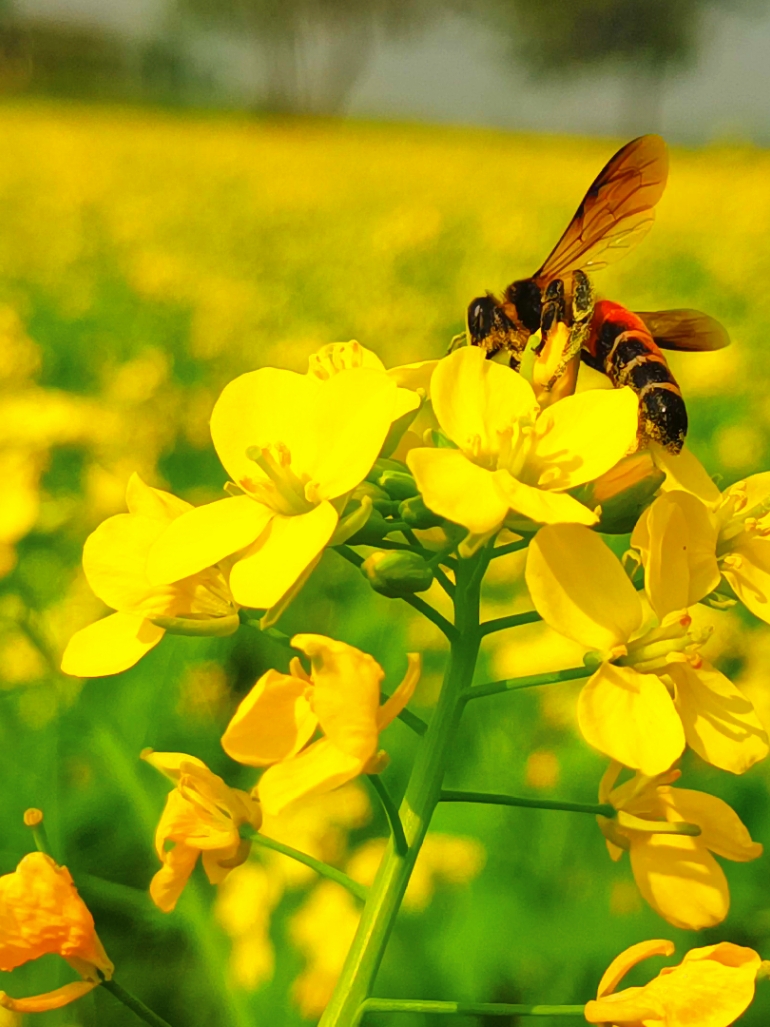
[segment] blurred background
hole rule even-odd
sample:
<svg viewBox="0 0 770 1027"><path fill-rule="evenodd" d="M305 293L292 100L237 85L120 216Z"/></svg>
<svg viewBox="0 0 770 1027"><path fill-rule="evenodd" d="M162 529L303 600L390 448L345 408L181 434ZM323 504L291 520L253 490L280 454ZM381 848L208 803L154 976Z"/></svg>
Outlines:
<svg viewBox="0 0 770 1027"><path fill-rule="evenodd" d="M10 872L31 844L20 818L29 805L43 808L54 849L78 881L121 980L177 1027L313 1024L328 998L357 921L352 899L303 868L259 851L216 892L198 874L172 916L154 911L145 891L157 864L151 837L164 802L166 784L137 757L143 746L195 753L232 784L250 787L252 776L226 758L217 741L236 703L267 667L286 667L286 652L246 626L231 640L170 638L120 677L82 682L59 674L60 653L72 632L104 613L79 570L83 541L103 518L122 511L130 473L197 503L219 498L225 477L209 443L208 416L220 388L235 375L270 362L304 371L308 355L327 342L357 338L391 365L442 355L471 297L533 271L551 248L592 179L619 144L640 131L661 131L673 145L671 174L653 232L631 256L595 278L598 291L637 309L696 306L723 320L734 341L729 351L671 356L691 413L691 447L725 485L769 466L770 196L770 7L757 0L181 0L5 0L0 17L0 720L0 872ZM651 937L673 937L680 950L726 938L770 954L769 860L726 865L734 903L725 925L698 936L672 929L641 904L626 860L612 864L593 818L573 814L460 806L440 810L377 983L379 995L573 1003L589 999L606 964L624 946ZM448 786L593 801L604 762L578 738L574 714L576 685L486 699L468 711ZM414 706L429 717L445 657L439 635L394 602L372 594L354 569L329 553L280 627L329 633L373 653L397 682L410 649L424 650L427 670ZM376 867L386 823L357 784L282 815L265 830L366 880ZM715 628L707 653L741 685L770 724L770 630L736 609L720 614L703 607L696 616ZM574 665L581 653L535 625L498 635L485 652L479 680ZM758 840L769 843L770 761L735 779L686 757L684 783L731 801ZM42 1027L132 1027L132 1014L98 991L71 1008L36 1017ZM0 978L0 989L24 995L58 986L71 972L52 956ZM517 557L499 561L484 602L490 615L522 607ZM401 794L414 750L414 736L398 721L388 731L388 787ZM740 1022L755 1027L769 1022L770 987ZM413 1027L429 1021L401 1016L371 1021Z"/></svg>

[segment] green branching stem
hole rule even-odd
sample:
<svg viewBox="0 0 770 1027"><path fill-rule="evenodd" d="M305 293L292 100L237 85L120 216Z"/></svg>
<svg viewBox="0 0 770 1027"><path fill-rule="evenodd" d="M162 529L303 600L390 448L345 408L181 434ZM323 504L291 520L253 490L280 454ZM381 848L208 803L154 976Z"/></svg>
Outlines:
<svg viewBox="0 0 770 1027"><path fill-rule="evenodd" d="M590 804L556 800L532 799L502 794L452 790L441 790L441 802L458 802L509 806L550 810L558 810L596 815L611 818L617 814L615 808L609 804Z"/></svg>
<svg viewBox="0 0 770 1027"><path fill-rule="evenodd" d="M153 1027L170 1027L167 1021L157 1015L136 997L112 979L112 980L102 980L101 987L108 991L135 1014L138 1018Z"/></svg>
<svg viewBox="0 0 770 1027"><path fill-rule="evenodd" d="M377 793L389 823L395 851L401 856L405 856L408 851L408 845L398 810L384 783L377 774L366 775L373 788Z"/></svg>
<svg viewBox="0 0 770 1027"><path fill-rule="evenodd" d="M443 1014L486 1017L503 1016L559 1016L582 1017L584 1013L584 1005L532 1005L493 1003L479 1003L444 1001L389 999L370 998L361 1004L353 1027L357 1027L367 1013L383 1012L406 1013Z"/></svg>
<svg viewBox="0 0 770 1027"><path fill-rule="evenodd" d="M428 727L427 723L418 716L409 710L405 708L398 714L398 718L402 720L410 729L420 736L424 735ZM381 692L380 697L381 705L388 701L389 697L387 693Z"/></svg>
<svg viewBox="0 0 770 1027"><path fill-rule="evenodd" d="M437 565L433 567L433 571L435 578L448 596L453 597L455 593L455 586L443 570Z"/></svg>
<svg viewBox="0 0 770 1027"><path fill-rule="evenodd" d="M510 628L537 622L541 621L542 617L538 612L533 610L518 614L509 615L484 622L480 626L480 631L482 636Z"/></svg>
<svg viewBox="0 0 770 1027"><path fill-rule="evenodd" d="M490 682L471 688L464 697L467 700L499 694L510 691L544 685L555 684L587 677L592 674L593 670L583 665L582 666L551 672Z"/></svg>
<svg viewBox="0 0 770 1027"><path fill-rule="evenodd" d="M490 558L493 559L523 550L528 546L531 540L531 536L495 548L492 550Z"/></svg>
<svg viewBox="0 0 770 1027"><path fill-rule="evenodd" d="M355 881L342 871L301 851L260 833L248 831L247 835L254 842L266 848L272 849L309 867L319 874L331 880L345 888L358 899L365 902L368 894L368 889L363 885Z"/></svg>

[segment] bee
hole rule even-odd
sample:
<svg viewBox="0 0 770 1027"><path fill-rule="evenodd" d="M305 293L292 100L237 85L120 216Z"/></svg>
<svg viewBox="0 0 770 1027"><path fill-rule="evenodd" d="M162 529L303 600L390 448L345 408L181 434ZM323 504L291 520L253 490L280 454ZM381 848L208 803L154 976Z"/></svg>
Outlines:
<svg viewBox="0 0 770 1027"><path fill-rule="evenodd" d="M539 330L542 336L535 352L542 357L539 384L541 392L572 391L580 360L608 375L614 386L630 385L640 398L640 439L653 439L675 453L681 450L687 430L687 414L679 388L660 348L688 350L718 349L730 343L726 331L714 319L691 309L634 314L617 304L596 301L589 274L621 258L646 235L654 222L654 209L666 186L669 155L663 138L649 134L630 141L610 159L589 188L567 228L541 267L531 277L511 282L500 299L491 293L475 298L467 309L467 341L486 350L488 358L507 350L510 366L517 371L530 337Z"/></svg>

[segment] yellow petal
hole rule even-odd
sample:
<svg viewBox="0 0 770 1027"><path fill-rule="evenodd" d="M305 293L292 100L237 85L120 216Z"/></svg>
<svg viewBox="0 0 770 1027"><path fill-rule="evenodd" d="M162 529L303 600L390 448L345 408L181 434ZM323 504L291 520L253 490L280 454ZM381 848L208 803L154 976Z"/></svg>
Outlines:
<svg viewBox="0 0 770 1027"><path fill-rule="evenodd" d="M166 584L178 581L212 566L222 559L250 545L265 529L274 515L270 509L246 496L234 496L193 509L172 522L160 536L150 550L147 565L148 578L155 584Z"/></svg>
<svg viewBox="0 0 770 1027"><path fill-rule="evenodd" d="M161 640L165 632L139 614L115 613L75 633L70 640L63 654L61 668L64 673L79 677L99 677L120 673L131 667Z"/></svg>
<svg viewBox="0 0 770 1027"><path fill-rule="evenodd" d="M653 1027L657 1024L668 1026L665 1009L645 994L645 988L627 988L623 991L597 1000L590 1000L585 1006L584 1015L587 1023L602 1024L606 1027Z"/></svg>
<svg viewBox="0 0 770 1027"><path fill-rule="evenodd" d="M674 926L691 930L697 930L712 926L724 920L729 909L729 891L724 872L699 839L686 836L657 834L632 836L630 857L633 874L642 895L652 908Z"/></svg>
<svg viewBox="0 0 770 1027"><path fill-rule="evenodd" d="M509 504L498 488L496 473L485 469L469 461L460 450L417 448L407 454L407 463L414 477L426 506L437 514L465 527L474 535L483 535L500 527L509 511Z"/></svg>
<svg viewBox="0 0 770 1027"><path fill-rule="evenodd" d="M294 757L268 768L259 781L258 794L265 812L269 815L277 815L289 804L299 798L325 793L354 778L363 770L361 761L342 752L326 739L320 739Z"/></svg>
<svg viewBox="0 0 770 1027"><path fill-rule="evenodd" d="M174 909L200 854L198 849L189 847L181 843L176 843L171 850L164 853L164 865L153 877L150 886L150 895L155 905L164 912L170 912Z"/></svg>
<svg viewBox="0 0 770 1027"><path fill-rule="evenodd" d="M690 590L688 552L690 534L684 512L678 504L664 500L653 504L647 522L650 535L650 544L645 576L645 589L654 612L661 622L670 613L687 609Z"/></svg>
<svg viewBox="0 0 770 1027"><path fill-rule="evenodd" d="M137 473L133 473L129 479L126 491L126 503L130 513L167 523L191 509L191 504L165 491L159 490L146 485Z"/></svg>
<svg viewBox="0 0 770 1027"><path fill-rule="evenodd" d="M340 372L358 367L368 367L384 372L386 368L377 354L363 346L356 339L346 342L330 343L323 346L309 357L307 373L320 379L325 380Z"/></svg>
<svg viewBox="0 0 770 1027"><path fill-rule="evenodd" d="M526 580L534 605L545 621L557 631L587 647L604 651L627 642L641 624L643 615L642 607L635 590L616 557L595 533L580 525L554 525L541 529L530 544L525 572Z"/></svg>
<svg viewBox="0 0 770 1027"><path fill-rule="evenodd" d="M684 732L672 700L664 684L656 675L639 673L630 668L604 664L582 689L578 702L578 722L582 733L588 743L628 767L639 770L646 775L653 776L667 770L681 754L685 745Z"/></svg>
<svg viewBox="0 0 770 1027"><path fill-rule="evenodd" d="M675 950L675 944L669 940L659 939L637 943L628 948L614 959L603 975L597 990L597 998L601 998L615 991L622 978L636 965L646 959L656 956L671 956Z"/></svg>
<svg viewBox="0 0 770 1027"><path fill-rule="evenodd" d="M120 514L107 519L86 539L83 552L83 566L86 577L93 591L110 607L117 610L135 610L152 593L152 585L147 576L145 568L149 552L155 542L165 529L164 522L130 514Z"/></svg>
<svg viewBox="0 0 770 1027"><path fill-rule="evenodd" d="M440 361L434 359L397 366L387 371L388 376L401 388L415 392L419 389L423 390L426 396L430 396L430 389L432 376Z"/></svg>
<svg viewBox="0 0 770 1027"><path fill-rule="evenodd" d="M305 695L308 689L307 681L270 669L262 676L240 704L222 736L221 744L231 758L241 763L252 766L265 766L293 755L309 741L316 728L317 720Z"/></svg>
<svg viewBox="0 0 770 1027"><path fill-rule="evenodd" d="M338 523L338 515L331 503L323 502L306 514L291 516L276 515L267 529L233 566L230 578L230 586L234 599L241 605L258 609L268 609L277 604L324 548L331 538Z"/></svg>
<svg viewBox="0 0 770 1027"><path fill-rule="evenodd" d="M160 752L147 748L140 753L140 758L152 766L161 773L175 783L179 781L186 766L195 765L207 769L205 763L196 757L181 752Z"/></svg>
<svg viewBox="0 0 770 1027"><path fill-rule="evenodd" d="M648 444L656 464L666 475L666 479L661 487L664 491L679 490L689 492L701 499L707 506L714 508L721 500L720 491L703 466L690 450L686 447L678 454L674 454L656 443L650 442Z"/></svg>
<svg viewBox="0 0 770 1027"><path fill-rule="evenodd" d="M666 1010L666 1027L728 1027L738 1019L754 998L756 975L761 963L759 955L751 949L726 942L717 945L691 950L678 967L667 967L643 989L647 999L661 1004Z"/></svg>
<svg viewBox="0 0 770 1027"><path fill-rule="evenodd" d="M498 487L505 497L511 509L536 523L547 524L569 523L573 524L592 525L598 522L598 516L573 497L564 493L554 492L531 486L515 479L508 472L500 470L496 474Z"/></svg>
<svg viewBox="0 0 770 1027"><path fill-rule="evenodd" d="M722 566L722 573L741 601L753 615L766 623L770 623L770 538L757 537L735 547L732 554Z"/></svg>
<svg viewBox="0 0 770 1027"><path fill-rule="evenodd" d="M770 472L762 472L751 476L725 490L724 496L728 497L735 491L745 492L745 509L749 511L760 504L765 504L770 498Z"/></svg>
<svg viewBox="0 0 770 1027"><path fill-rule="evenodd" d="M682 721L688 745L705 760L713 765L736 774L742 774L754 764L768 755L768 738L752 704L727 677L706 663L696 670L688 663L674 663L667 669L676 686L676 706Z"/></svg>
<svg viewBox="0 0 770 1027"><path fill-rule="evenodd" d="M322 729L335 748L365 763L376 750L378 735L377 717L379 710L380 684L384 676L384 671L372 656L344 643L321 635L303 634L293 637L291 645L310 657L312 666L313 692L312 705Z"/></svg>
<svg viewBox="0 0 770 1027"><path fill-rule="evenodd" d="M408 668L402 681L390 697L380 708L377 715L379 729L382 730L390 724L405 707L411 698L420 679L422 662L420 654L414 653L407 653Z"/></svg>
<svg viewBox="0 0 770 1027"><path fill-rule="evenodd" d="M564 490L593 480L611 468L635 446L638 427L638 399L629 387L613 390L591 390L564 398L546 409L537 420L533 448L522 475L525 481L550 489Z"/></svg>
<svg viewBox="0 0 770 1027"><path fill-rule="evenodd" d="M717 855L738 862L752 861L762 855L763 845L752 840L748 830L735 812L726 802L710 794L682 788L672 788L666 790L661 797L663 802L673 810L681 821L698 824L703 829L698 841Z"/></svg>
<svg viewBox="0 0 770 1027"><path fill-rule="evenodd" d="M505 366L486 360L484 351L478 347L463 347L441 360L433 373L431 381L431 398L434 411L445 433L463 450L469 450L479 444L482 454L489 456L500 453L500 434L521 418L533 416L538 411L533 389L522 376Z"/></svg>
<svg viewBox="0 0 770 1027"><path fill-rule="evenodd" d="M0 1007L19 1013L39 1013L59 1009L79 999L99 985L99 981L76 981L44 994L16 999L0 991Z"/></svg>

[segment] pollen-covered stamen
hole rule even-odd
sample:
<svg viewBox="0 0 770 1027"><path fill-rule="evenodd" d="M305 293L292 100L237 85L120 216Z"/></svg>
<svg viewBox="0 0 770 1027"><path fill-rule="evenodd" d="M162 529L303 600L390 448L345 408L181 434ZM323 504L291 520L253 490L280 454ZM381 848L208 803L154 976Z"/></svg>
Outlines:
<svg viewBox="0 0 770 1027"><path fill-rule="evenodd" d="M522 418L512 427L510 455L504 465L500 459L497 466L508 471L513 478L521 479L523 471L531 452L534 440L534 422L529 418Z"/></svg>
<svg viewBox="0 0 770 1027"><path fill-rule="evenodd" d="M355 340L344 343L333 343L326 346L309 358L309 373L322 380L327 380L342 371L362 367L364 362L364 353L362 345Z"/></svg>
<svg viewBox="0 0 770 1027"><path fill-rule="evenodd" d="M309 512L316 503L310 501L306 495L307 480L300 479L291 468L291 454L287 446L281 441L269 446L252 446L247 449L246 456L260 467L270 481L264 482L250 482L248 492L254 497L279 513L293 515Z"/></svg>
<svg viewBox="0 0 770 1027"><path fill-rule="evenodd" d="M688 613L684 612L669 623L651 630L628 644L628 654L617 660L620 665L631 666L640 673L662 671L670 662L691 662L689 655L702 646L710 635L710 631L689 631L692 619Z"/></svg>
<svg viewBox="0 0 770 1027"><path fill-rule="evenodd" d="M728 497L718 515L722 522L717 543L717 558L741 543L747 542L755 537L765 537L770 535L770 526L767 516L770 511L770 496L747 509L745 489L736 491Z"/></svg>

